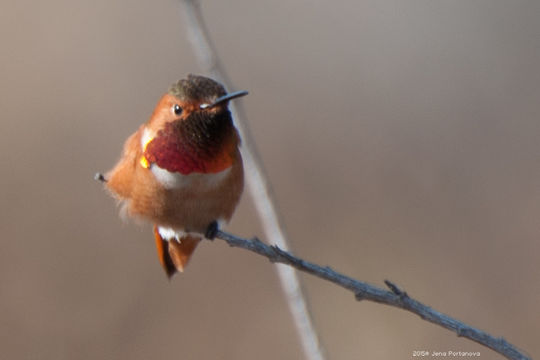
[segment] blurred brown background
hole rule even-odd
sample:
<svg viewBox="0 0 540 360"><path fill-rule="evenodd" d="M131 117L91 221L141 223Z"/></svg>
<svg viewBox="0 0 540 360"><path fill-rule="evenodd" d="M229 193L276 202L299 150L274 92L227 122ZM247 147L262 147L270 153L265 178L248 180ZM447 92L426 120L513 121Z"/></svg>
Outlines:
<svg viewBox="0 0 540 360"><path fill-rule="evenodd" d="M535 357L540 356L538 304L540 300L540 21L540 2L492 0L450 2L356 1L332 2L292 0L260 3L240 0L202 3L206 21L236 89L249 89L250 95L243 100L250 127L270 178L297 255L378 285L388 277L418 299L446 313L516 344ZM95 171L108 171L118 159L124 139L147 119L160 95L177 79L201 71L189 43L179 4L175 1L67 1L29 2L5 0L0 4L2 142L0 277L0 346L3 359L301 359L302 352L272 264L262 258L219 242L201 244L186 272L168 282L156 258L150 225L122 224L114 202L92 178ZM319 280L302 275L320 334L331 359L409 359L414 351L481 351L481 359L499 359L499 355L403 311L369 302L358 303L350 293ZM242 236L262 234L247 193L228 229Z"/></svg>

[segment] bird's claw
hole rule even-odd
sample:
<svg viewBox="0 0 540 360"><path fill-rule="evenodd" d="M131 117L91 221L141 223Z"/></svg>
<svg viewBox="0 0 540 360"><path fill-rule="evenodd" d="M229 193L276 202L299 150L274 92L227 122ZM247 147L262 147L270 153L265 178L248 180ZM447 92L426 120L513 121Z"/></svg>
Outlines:
<svg viewBox="0 0 540 360"><path fill-rule="evenodd" d="M208 226L205 233L205 237L210 240L213 240L216 236L218 232L219 228L217 221L212 221Z"/></svg>

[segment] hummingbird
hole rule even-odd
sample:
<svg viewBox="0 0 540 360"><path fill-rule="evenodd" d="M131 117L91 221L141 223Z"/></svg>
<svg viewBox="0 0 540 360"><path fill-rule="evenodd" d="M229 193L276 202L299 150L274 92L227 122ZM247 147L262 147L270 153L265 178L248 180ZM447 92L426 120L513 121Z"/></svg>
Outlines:
<svg viewBox="0 0 540 360"><path fill-rule="evenodd" d="M244 182L242 158L239 149L241 141L228 107L229 100L248 95L247 91L227 93L223 85L207 77L189 74L186 79L178 80L158 102L149 120L143 124L125 142L122 155L115 167L105 175L96 174L96 178L104 183L106 188L121 204L121 213L131 217L146 219L154 224L154 236L159 260L168 277L184 270L196 247L203 237L211 239L215 236L220 225L230 220L242 194Z"/></svg>

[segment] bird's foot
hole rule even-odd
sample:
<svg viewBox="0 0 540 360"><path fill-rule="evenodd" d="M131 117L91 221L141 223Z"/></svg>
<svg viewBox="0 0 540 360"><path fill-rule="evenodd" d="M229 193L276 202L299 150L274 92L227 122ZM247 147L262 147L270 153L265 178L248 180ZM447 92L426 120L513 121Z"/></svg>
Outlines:
<svg viewBox="0 0 540 360"><path fill-rule="evenodd" d="M212 221L208 226L205 233L205 237L210 240L213 240L216 236L219 230L218 222L216 221Z"/></svg>

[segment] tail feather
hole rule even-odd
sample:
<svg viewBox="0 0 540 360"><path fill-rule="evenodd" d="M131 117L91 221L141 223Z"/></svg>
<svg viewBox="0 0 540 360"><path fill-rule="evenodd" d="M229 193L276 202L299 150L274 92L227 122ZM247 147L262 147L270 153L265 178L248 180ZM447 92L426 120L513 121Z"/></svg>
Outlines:
<svg viewBox="0 0 540 360"><path fill-rule="evenodd" d="M196 247L201 240L201 238L197 236L187 234L183 236L178 240L175 239L165 240L160 234L156 225L154 231L156 246L159 260L168 277L172 277L177 272L183 272L183 270L189 261Z"/></svg>
<svg viewBox="0 0 540 360"><path fill-rule="evenodd" d="M154 231L155 241L159 260L168 277L170 278L176 272L176 268L172 260L169 255L168 248L168 241L164 240L159 233L157 226L155 226Z"/></svg>

